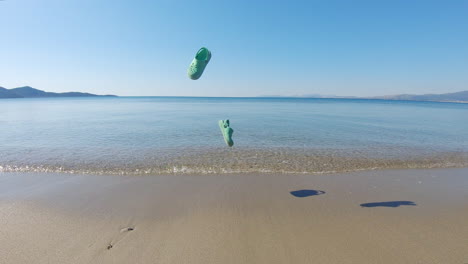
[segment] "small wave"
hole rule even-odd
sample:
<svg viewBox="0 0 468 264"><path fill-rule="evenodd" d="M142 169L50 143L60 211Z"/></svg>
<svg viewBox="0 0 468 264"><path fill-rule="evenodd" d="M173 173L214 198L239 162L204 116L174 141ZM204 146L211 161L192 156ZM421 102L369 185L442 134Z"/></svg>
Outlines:
<svg viewBox="0 0 468 264"><path fill-rule="evenodd" d="M63 164L36 164L32 163L10 164L0 164L0 172L27 172L91 174L114 175L160 175L179 174L183 175L200 174L318 174L383 169L441 168L468 167L468 154L464 152L422 153L412 153L408 152L391 155L387 152L383 155L378 153L362 152L353 151L349 152L338 151L284 150L277 149L273 150L247 150L211 150L187 152L187 154L161 159L154 158L141 160L132 160L122 163L121 159L89 162L63 162Z"/></svg>

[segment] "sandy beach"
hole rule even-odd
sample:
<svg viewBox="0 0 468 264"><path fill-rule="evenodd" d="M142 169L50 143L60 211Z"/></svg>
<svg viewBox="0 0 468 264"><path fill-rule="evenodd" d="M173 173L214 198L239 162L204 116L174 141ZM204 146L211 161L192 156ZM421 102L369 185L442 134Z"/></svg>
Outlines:
<svg viewBox="0 0 468 264"><path fill-rule="evenodd" d="M117 176L27 173L0 173L0 263L249 263L468 263L468 169L432 169L428 170L398 170L372 171L327 175L219 175Z"/></svg>

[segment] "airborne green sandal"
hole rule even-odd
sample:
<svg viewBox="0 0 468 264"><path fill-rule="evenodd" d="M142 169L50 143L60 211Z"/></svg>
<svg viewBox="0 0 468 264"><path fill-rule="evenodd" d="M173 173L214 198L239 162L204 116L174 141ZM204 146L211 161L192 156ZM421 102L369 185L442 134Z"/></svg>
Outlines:
<svg viewBox="0 0 468 264"><path fill-rule="evenodd" d="M199 79L203 73L204 70L206 66L209 62L211 58L211 53L207 48L203 47L197 52L197 53L195 57L191 63L188 70L188 75L190 79L195 80Z"/></svg>
<svg viewBox="0 0 468 264"><path fill-rule="evenodd" d="M229 127L229 120L219 120L219 125L225 141L228 146L231 147L232 147L234 143L232 139L233 129Z"/></svg>

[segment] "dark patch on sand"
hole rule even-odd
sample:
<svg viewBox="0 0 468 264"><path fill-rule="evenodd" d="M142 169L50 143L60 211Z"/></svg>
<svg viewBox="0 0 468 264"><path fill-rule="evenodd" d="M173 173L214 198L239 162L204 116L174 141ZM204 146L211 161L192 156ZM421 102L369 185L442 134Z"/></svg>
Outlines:
<svg viewBox="0 0 468 264"><path fill-rule="evenodd" d="M301 198L312 196L320 195L325 193L324 191L316 190L303 189L303 190L292 191L290 192L293 196Z"/></svg>
<svg viewBox="0 0 468 264"><path fill-rule="evenodd" d="M393 208L405 205L408 206L416 206L417 204L411 201L388 201L386 202L382 202L368 203L364 203L359 206L364 207L393 207Z"/></svg>

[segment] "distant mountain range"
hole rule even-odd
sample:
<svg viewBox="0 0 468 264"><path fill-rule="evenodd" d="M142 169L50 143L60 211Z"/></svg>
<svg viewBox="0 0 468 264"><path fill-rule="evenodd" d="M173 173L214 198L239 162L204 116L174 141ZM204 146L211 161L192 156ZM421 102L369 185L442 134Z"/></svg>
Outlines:
<svg viewBox="0 0 468 264"><path fill-rule="evenodd" d="M263 97L286 97L309 98L332 98L355 99L369 99L392 100L396 100L419 101L425 101L448 102L461 102L468 103L468 91L463 91L459 92L440 94L426 94L420 95L404 94L392 95L369 97L343 96L327 95L312 94L308 95L292 96L280 96L276 95L270 96L260 96Z"/></svg>
<svg viewBox="0 0 468 264"><path fill-rule="evenodd" d="M27 98L50 97L95 97L102 96L111 97L115 97L115 95L99 95L87 93L75 92L55 93L51 92L47 92L27 86L23 86L25 87L20 87L11 89L7 89L3 87L0 87L0 99L5 98Z"/></svg>
<svg viewBox="0 0 468 264"><path fill-rule="evenodd" d="M423 101L428 101L451 102L468 102L468 91L462 91L460 92L440 94L434 94L414 95L408 94L392 95L384 96L372 97L369 99L375 99L396 100L400 100Z"/></svg>
<svg viewBox="0 0 468 264"><path fill-rule="evenodd" d="M312 94L287 96L275 95L264 95L258 97L278 97L311 98L331 98L354 99L366 99L389 100L425 101L450 102L459 102L468 103L468 91L461 91L461 92L438 94L426 94L420 95L404 94L368 97L343 96ZM0 99L5 98L28 98L51 97L116 97L116 95L98 95L89 93L73 92L57 93L47 92L27 86L9 89L0 86Z"/></svg>

